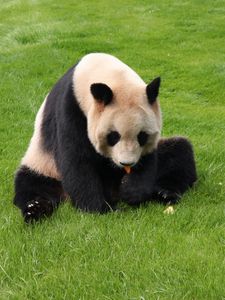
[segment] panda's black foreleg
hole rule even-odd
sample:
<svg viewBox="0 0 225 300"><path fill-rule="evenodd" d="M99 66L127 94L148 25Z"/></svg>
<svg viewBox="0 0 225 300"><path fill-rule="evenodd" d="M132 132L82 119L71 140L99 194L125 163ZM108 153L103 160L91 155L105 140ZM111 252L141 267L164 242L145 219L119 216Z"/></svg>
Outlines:
<svg viewBox="0 0 225 300"><path fill-rule="evenodd" d="M158 149L158 165L157 178L153 194L153 198L165 204L170 203L176 203L187 189L192 186L197 179L196 169L193 149L191 144L186 138L180 137L171 137L173 138L163 139L159 142Z"/></svg>
<svg viewBox="0 0 225 300"><path fill-rule="evenodd" d="M34 171L25 166L21 166L16 175L15 180L15 191L14 204L20 208L25 221L26 223L39 220L43 217L52 215L53 212L58 206L63 197L63 192L61 183L58 180L40 175Z"/></svg>
<svg viewBox="0 0 225 300"><path fill-rule="evenodd" d="M74 206L85 211L102 213L107 212L110 208L105 197L104 192L102 179L99 168L102 162L100 155L97 154L87 135L88 130L87 125L87 120L84 114L80 108L74 95L74 87L72 82L71 82L63 87L65 91L56 108L57 110L57 141L55 157L58 168L62 178L62 184L64 189L69 195Z"/></svg>
<svg viewBox="0 0 225 300"><path fill-rule="evenodd" d="M104 194L106 200L110 207L111 212L112 211L117 209L117 205L120 199L120 195L119 193L121 182L121 180L124 175L124 170L118 168L112 169L107 171L107 169L104 169L104 172L101 177L102 177L102 181Z"/></svg>
<svg viewBox="0 0 225 300"><path fill-rule="evenodd" d="M62 181L63 187L70 197L73 205L77 208L89 212L93 212L104 213L110 210L110 205L105 198L104 193L102 181L100 176L95 167L90 162L85 159L81 161L78 161L69 156L67 160L64 160L64 164L61 167Z"/></svg>
<svg viewBox="0 0 225 300"><path fill-rule="evenodd" d="M149 201L153 192L156 177L157 167L157 155L155 150L154 152L143 157L137 166L133 168L130 174L127 174L123 177L120 188L120 195L121 199L130 205L138 205L144 202Z"/></svg>

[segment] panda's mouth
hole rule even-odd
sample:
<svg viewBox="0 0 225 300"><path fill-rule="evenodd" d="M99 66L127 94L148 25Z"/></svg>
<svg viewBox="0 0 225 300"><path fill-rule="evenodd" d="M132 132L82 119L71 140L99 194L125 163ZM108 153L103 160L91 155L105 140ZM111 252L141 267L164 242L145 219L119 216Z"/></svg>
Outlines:
<svg viewBox="0 0 225 300"><path fill-rule="evenodd" d="M136 164L137 163L131 163L133 164L127 163L119 162L112 159L110 159L111 163L111 166L114 168L124 169L126 173L130 173L130 170L134 168L135 168Z"/></svg>
<svg viewBox="0 0 225 300"><path fill-rule="evenodd" d="M136 163L134 162L120 162L120 165L124 168L129 168L133 167Z"/></svg>

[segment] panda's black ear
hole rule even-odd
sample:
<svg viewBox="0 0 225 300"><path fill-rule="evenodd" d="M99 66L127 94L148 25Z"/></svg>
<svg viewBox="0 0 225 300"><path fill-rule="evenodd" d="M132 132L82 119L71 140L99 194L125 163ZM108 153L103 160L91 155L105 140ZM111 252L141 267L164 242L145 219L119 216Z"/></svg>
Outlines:
<svg viewBox="0 0 225 300"><path fill-rule="evenodd" d="M101 103L105 103L103 104L105 105L109 104L112 100L113 96L113 93L109 86L105 85L107 84L99 83L95 83L91 85L90 89L92 94L95 99L96 100Z"/></svg>
<svg viewBox="0 0 225 300"><path fill-rule="evenodd" d="M152 82L147 85L146 90L147 96L150 104L153 104L156 100L159 93L159 90L161 79L162 78L158 77L156 78L152 81Z"/></svg>

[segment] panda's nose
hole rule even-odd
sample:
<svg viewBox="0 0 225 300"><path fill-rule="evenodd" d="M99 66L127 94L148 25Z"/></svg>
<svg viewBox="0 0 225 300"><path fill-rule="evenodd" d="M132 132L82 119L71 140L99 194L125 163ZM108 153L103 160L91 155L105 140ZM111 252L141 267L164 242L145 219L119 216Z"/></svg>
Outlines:
<svg viewBox="0 0 225 300"><path fill-rule="evenodd" d="M132 162L121 162L119 163L123 166L127 166L130 167L134 165L136 163Z"/></svg>

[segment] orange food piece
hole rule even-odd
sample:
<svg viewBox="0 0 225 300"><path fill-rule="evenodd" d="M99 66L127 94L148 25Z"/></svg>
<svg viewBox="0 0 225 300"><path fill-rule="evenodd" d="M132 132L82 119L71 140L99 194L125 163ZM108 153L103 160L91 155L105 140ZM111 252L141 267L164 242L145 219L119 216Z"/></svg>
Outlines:
<svg viewBox="0 0 225 300"><path fill-rule="evenodd" d="M124 168L127 174L130 174L131 172L131 167L129 166L125 166Z"/></svg>

